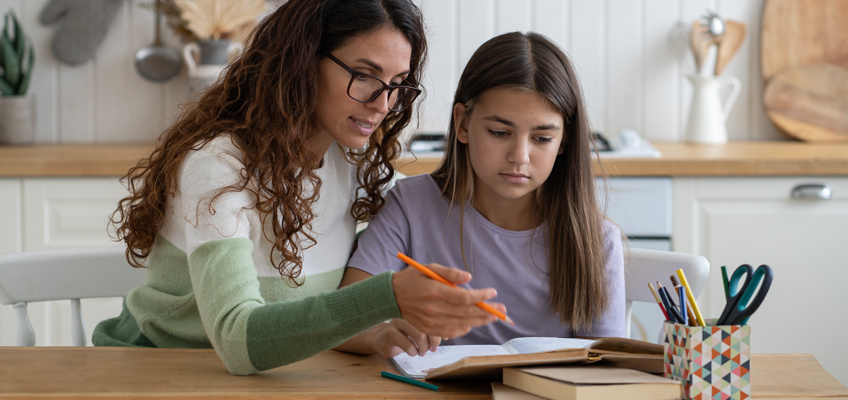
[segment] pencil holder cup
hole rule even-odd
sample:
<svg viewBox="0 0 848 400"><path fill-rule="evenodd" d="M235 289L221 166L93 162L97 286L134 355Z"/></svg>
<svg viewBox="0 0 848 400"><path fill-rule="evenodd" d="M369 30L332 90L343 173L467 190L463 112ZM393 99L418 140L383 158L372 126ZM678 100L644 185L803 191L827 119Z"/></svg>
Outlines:
<svg viewBox="0 0 848 400"><path fill-rule="evenodd" d="M750 366L750 325L713 325L716 320L705 320L707 326L689 326L680 324L664 323L664 376L682 382L684 386L685 398L694 400L721 399L745 400L751 397Z"/></svg>

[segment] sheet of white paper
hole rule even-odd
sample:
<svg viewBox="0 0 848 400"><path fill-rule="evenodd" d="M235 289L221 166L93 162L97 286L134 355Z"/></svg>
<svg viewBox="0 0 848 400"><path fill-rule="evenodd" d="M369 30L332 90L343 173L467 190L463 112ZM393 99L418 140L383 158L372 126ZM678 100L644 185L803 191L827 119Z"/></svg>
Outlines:
<svg viewBox="0 0 848 400"><path fill-rule="evenodd" d="M503 346L510 354L526 354L573 348L587 348L595 341L588 339L565 338L543 337L525 337L521 338L516 338L506 342Z"/></svg>
<svg viewBox="0 0 848 400"><path fill-rule="evenodd" d="M465 357L476 356L503 355L510 353L500 345L457 345L455 346L440 346L436 352L428 352L422 357L411 357L405 353L403 353L393 358L393 362L399 371L412 378L425 378L427 370L434 369L457 361Z"/></svg>

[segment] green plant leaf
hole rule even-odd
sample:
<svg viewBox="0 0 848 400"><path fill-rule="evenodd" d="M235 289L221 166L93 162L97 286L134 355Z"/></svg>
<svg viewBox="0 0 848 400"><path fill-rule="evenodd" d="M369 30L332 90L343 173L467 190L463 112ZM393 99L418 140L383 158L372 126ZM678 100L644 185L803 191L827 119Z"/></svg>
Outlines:
<svg viewBox="0 0 848 400"><path fill-rule="evenodd" d="M8 40L11 40L9 36L8 35L8 31L9 15L5 13L4 18L4 22L2 34L3 37Z"/></svg>
<svg viewBox="0 0 848 400"><path fill-rule="evenodd" d="M9 85L4 78L0 77L0 93L5 96L12 96L14 95L14 91L11 85Z"/></svg>
<svg viewBox="0 0 848 400"><path fill-rule="evenodd" d="M0 42L0 51L3 52L5 76L7 83L14 87L18 86L21 74L19 62L14 49L9 41L4 38Z"/></svg>
<svg viewBox="0 0 848 400"><path fill-rule="evenodd" d="M26 68L26 72L24 73L23 78L17 90L17 95L22 96L26 95L26 93L30 84L33 69L34 61L34 51L32 45L28 49L28 64Z"/></svg>
<svg viewBox="0 0 848 400"><path fill-rule="evenodd" d="M26 37L20 24L13 11L10 11L11 16L14 28L15 36L15 49L19 60L23 60L26 44Z"/></svg>

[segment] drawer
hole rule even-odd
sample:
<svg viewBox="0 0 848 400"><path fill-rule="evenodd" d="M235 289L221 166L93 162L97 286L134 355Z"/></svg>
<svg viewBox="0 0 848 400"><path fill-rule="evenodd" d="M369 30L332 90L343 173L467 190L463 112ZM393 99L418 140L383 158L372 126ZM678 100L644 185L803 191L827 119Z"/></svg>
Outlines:
<svg viewBox="0 0 848 400"><path fill-rule="evenodd" d="M672 236L672 180L668 177L640 177L638 178L609 178L605 181L601 178L596 179L599 206L602 212L615 222L628 237L652 237L663 238Z"/></svg>

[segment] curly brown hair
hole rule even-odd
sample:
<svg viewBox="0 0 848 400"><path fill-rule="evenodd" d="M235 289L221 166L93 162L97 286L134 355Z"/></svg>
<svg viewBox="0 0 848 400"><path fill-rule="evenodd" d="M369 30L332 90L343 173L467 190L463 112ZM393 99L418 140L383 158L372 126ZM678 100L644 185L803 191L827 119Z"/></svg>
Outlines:
<svg viewBox="0 0 848 400"><path fill-rule="evenodd" d="M321 182L315 171L321 159L305 148L316 130L315 114L317 98L318 65L324 55L343 45L352 37L390 26L403 34L411 45L410 72L404 84L419 86L427 48L420 10L410 0L289 0L262 21L250 35L242 55L228 66L221 79L197 100L186 107L177 121L163 132L150 156L143 159L122 178L131 194L120 201L110 220L117 241L123 240L127 245L127 259L133 267L143 267L165 218L168 201L177 191L180 165L190 151L199 149L218 135L229 133L241 153L243 182L220 189L208 204L209 212L214 213L213 201L224 193L248 190L248 180L256 183L256 208L264 218L271 217L274 237L271 261L290 285L302 286L300 252L316 243L310 232L315 215L311 207L319 194ZM384 202L381 191L394 175L393 161L400 153L399 135L412 119L417 107L410 107L401 112L388 114L381 125L371 136L365 149L357 152L348 151L348 159L357 164L359 189L350 213L357 221L367 220L381 208ZM282 252L282 259L275 263L274 250Z"/></svg>

